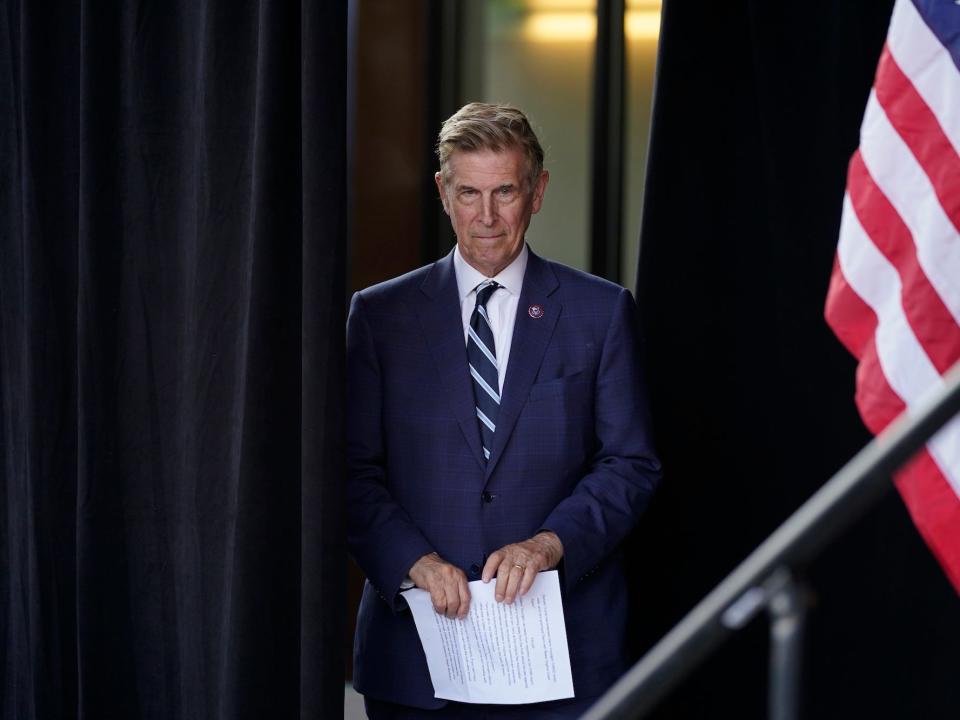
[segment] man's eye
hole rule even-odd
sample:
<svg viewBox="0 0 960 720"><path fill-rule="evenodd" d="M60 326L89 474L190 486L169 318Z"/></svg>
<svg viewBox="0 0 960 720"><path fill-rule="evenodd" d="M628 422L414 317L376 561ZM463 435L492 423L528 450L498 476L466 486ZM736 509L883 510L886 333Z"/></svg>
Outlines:
<svg viewBox="0 0 960 720"><path fill-rule="evenodd" d="M474 198L478 194L476 190L472 189L465 189L460 192L460 196L465 199L470 199Z"/></svg>
<svg viewBox="0 0 960 720"><path fill-rule="evenodd" d="M501 197L504 198L512 197L514 194L514 188L509 186L499 188L498 192Z"/></svg>

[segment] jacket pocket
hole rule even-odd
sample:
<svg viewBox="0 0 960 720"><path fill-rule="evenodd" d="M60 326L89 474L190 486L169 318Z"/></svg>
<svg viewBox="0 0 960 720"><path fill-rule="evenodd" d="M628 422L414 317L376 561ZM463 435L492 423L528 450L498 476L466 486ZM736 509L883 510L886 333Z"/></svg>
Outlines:
<svg viewBox="0 0 960 720"><path fill-rule="evenodd" d="M534 402L561 395L569 388L579 384L584 384L589 380L589 376L586 370L582 370L577 372L557 378L541 382L535 383L531 386L528 398L528 402Z"/></svg>

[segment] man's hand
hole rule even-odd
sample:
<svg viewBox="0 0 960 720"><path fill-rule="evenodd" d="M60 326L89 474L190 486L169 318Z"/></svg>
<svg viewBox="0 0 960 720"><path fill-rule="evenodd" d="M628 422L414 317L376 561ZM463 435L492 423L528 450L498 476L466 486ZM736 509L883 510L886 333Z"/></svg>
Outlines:
<svg viewBox="0 0 960 720"><path fill-rule="evenodd" d="M436 553L431 553L421 557L409 570L409 576L416 586L429 592L435 611L449 618L464 618L469 613L470 595L466 577L462 570L444 560Z"/></svg>
<svg viewBox="0 0 960 720"><path fill-rule="evenodd" d="M511 604L517 596L526 594L534 582L538 572L555 568L563 556L563 546L558 536L550 531L544 531L523 542L510 544L491 554L486 561L482 574L482 580L487 584L496 574L495 600Z"/></svg>

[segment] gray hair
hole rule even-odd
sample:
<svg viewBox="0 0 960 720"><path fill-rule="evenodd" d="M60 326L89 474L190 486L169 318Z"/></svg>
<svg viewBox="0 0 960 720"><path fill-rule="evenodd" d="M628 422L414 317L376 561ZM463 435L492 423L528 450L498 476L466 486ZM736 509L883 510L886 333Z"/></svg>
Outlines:
<svg viewBox="0 0 960 720"><path fill-rule="evenodd" d="M498 152L509 149L519 149L525 157L527 165L527 190L532 189L543 170L544 152L526 116L518 109L508 105L472 102L462 107L442 124L437 143L436 150L440 165L441 178L445 184L449 182L448 160L455 151L472 152L486 150Z"/></svg>

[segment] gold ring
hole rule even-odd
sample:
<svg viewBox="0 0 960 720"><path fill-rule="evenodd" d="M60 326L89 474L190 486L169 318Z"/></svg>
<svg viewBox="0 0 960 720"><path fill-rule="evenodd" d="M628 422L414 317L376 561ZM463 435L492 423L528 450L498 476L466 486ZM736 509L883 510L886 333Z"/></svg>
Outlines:
<svg viewBox="0 0 960 720"><path fill-rule="evenodd" d="M525 567L519 564L515 563L514 563L513 567L523 570L525 570Z"/></svg>

